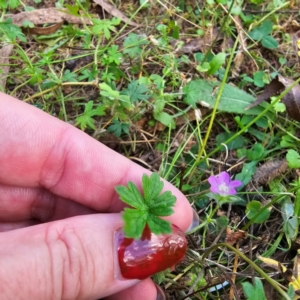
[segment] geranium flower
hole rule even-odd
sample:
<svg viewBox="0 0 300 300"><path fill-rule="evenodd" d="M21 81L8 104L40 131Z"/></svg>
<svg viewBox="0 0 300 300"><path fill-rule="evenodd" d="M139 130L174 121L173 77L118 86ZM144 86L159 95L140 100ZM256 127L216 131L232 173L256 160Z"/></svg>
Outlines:
<svg viewBox="0 0 300 300"><path fill-rule="evenodd" d="M208 178L208 182L209 182L211 186L210 189L213 193L221 195L221 196L234 195L236 194L236 188L242 185L242 182L238 180L231 180L229 174L226 172L222 172L217 176L211 176Z"/></svg>

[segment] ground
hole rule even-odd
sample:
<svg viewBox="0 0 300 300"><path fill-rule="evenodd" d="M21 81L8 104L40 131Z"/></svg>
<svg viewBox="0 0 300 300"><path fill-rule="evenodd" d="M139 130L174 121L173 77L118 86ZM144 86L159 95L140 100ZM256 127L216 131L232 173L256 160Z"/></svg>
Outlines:
<svg viewBox="0 0 300 300"><path fill-rule="evenodd" d="M31 104L79 128L106 145L146 168L158 173L183 191L200 217L200 227L188 235L189 247L184 261L171 273L161 274L155 278L166 292L169 299L272 299L293 298L293 289L297 291L297 257L300 244L298 233L300 210L300 183L299 179L300 157L298 150L300 144L299 51L300 46L299 4L295 1L286 2L257 0L247 1L149 1L46 1L42 2L31 0L21 2L10 0L0 6L2 10L0 28L1 56L0 90ZM224 197L210 191L209 176L218 174L227 171L233 179L242 181L237 194ZM279 262L263 262L260 256L271 258Z"/></svg>

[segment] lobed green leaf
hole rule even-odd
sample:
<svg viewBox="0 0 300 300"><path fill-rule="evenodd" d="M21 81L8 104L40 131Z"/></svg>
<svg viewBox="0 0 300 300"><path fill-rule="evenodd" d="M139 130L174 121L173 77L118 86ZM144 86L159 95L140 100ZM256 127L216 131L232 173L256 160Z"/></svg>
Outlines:
<svg viewBox="0 0 300 300"><path fill-rule="evenodd" d="M120 199L127 204L133 207L140 209L145 210L147 207L144 200L139 191L133 182L129 182L128 184L128 188L124 186L118 186L115 188L117 192L120 196Z"/></svg>
<svg viewBox="0 0 300 300"><path fill-rule="evenodd" d="M149 178L145 173L142 177L142 184L144 195L145 201L147 204L147 205L151 206L154 201L156 197L158 197L161 192L163 188L163 183L160 179L159 175L153 172Z"/></svg>
<svg viewBox="0 0 300 300"><path fill-rule="evenodd" d="M123 229L124 229L125 236L128 238L132 238L136 239L140 238L144 229L146 225L148 215L146 211L144 211L136 209L125 208L124 212L122 216L123 219L125 224Z"/></svg>
<svg viewBox="0 0 300 300"><path fill-rule="evenodd" d="M151 214L148 215L147 223L152 233L153 232L155 234L169 234L172 232L172 228L170 222L167 221L157 217Z"/></svg>

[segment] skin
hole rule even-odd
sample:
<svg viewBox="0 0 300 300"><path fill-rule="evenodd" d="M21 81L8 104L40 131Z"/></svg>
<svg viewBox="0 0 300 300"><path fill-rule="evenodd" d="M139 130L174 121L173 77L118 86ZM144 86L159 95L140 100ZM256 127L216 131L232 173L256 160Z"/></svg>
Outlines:
<svg viewBox="0 0 300 300"><path fill-rule="evenodd" d="M118 154L74 127L55 118L32 106L0 92L0 258L0 293L2 299L97 299L107 297L114 300L135 300L139 299L156 300L156 288L151 280L123 280L118 273L118 265L115 261L114 250L114 232L123 225L120 212L124 206L113 189L118 184L126 185L128 181L132 181L140 187L142 174L150 172ZM177 198L174 215L165 218L184 230L188 228L192 220L192 210L186 198L174 186L166 182L165 189L171 191Z"/></svg>

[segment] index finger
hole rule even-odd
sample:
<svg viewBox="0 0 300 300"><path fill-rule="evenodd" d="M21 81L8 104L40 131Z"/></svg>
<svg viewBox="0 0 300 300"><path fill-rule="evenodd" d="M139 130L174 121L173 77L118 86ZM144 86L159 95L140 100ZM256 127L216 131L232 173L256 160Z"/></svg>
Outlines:
<svg viewBox="0 0 300 300"><path fill-rule="evenodd" d="M115 192L115 186L120 184L126 185L128 181L132 181L140 187L142 175L150 172L139 166L72 126L55 118L32 106L15 99L0 92L0 164L1 168L0 177L0 182L10 185L29 187L44 187L59 196L68 198L98 211L109 212L117 212L121 210L123 205ZM182 193L169 183L165 182L165 190L170 190L177 198L174 214L167 219L183 229L189 228L192 218L192 211L189 203Z"/></svg>

